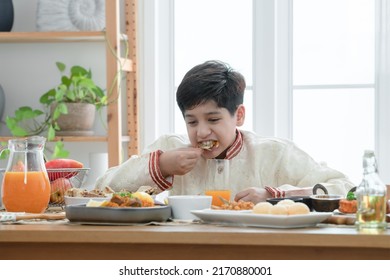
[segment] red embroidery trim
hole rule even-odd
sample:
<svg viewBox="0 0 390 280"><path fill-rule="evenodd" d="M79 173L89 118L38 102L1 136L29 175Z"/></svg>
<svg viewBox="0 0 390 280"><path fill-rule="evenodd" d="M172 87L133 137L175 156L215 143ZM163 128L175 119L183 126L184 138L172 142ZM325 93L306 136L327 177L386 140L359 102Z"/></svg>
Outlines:
<svg viewBox="0 0 390 280"><path fill-rule="evenodd" d="M162 153L164 153L160 150L156 150L158 151L151 152L149 158L149 173L151 177L154 182L161 190L165 190L170 188L171 187L173 183L170 182L166 180L165 179L162 175L159 166L159 158Z"/></svg>

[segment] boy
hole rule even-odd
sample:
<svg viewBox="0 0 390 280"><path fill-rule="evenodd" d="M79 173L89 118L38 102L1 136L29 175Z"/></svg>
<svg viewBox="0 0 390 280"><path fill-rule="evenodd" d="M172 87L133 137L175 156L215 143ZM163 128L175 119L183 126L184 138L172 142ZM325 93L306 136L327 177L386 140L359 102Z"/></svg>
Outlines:
<svg viewBox="0 0 390 280"><path fill-rule="evenodd" d="M239 130L245 119L245 108L243 104L244 91L246 86L244 77L226 64L219 61L208 61L194 67L186 74L178 88L176 98L186 123L188 136L166 135L161 137L146 149L142 155L132 157L120 165L109 169L96 183L97 189L109 186L115 190L125 189L135 192L141 185L157 186L159 190L171 190L171 194L202 194L204 190L208 159L228 159L230 163L229 187L234 195L234 200L252 201L256 203L267 198L311 194L313 186L318 183L325 185L331 194L344 194L354 186L342 173L316 163L310 156L289 141L275 138L263 138L251 132Z"/></svg>

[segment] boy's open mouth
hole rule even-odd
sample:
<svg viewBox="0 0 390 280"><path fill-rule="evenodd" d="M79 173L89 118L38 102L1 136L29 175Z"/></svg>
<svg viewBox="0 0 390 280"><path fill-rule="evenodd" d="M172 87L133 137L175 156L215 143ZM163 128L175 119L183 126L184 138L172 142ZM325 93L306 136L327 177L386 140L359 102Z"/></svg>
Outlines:
<svg viewBox="0 0 390 280"><path fill-rule="evenodd" d="M199 142L198 145L198 147L205 150L209 150L209 152L212 148L216 147L216 149L219 145L219 142L215 140L209 140L207 141Z"/></svg>

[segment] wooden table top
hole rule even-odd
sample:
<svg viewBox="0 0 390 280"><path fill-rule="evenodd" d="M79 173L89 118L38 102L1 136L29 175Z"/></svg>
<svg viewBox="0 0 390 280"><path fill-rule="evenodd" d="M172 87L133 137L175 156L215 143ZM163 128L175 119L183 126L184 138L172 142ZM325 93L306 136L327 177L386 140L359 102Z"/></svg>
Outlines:
<svg viewBox="0 0 390 280"><path fill-rule="evenodd" d="M247 227L232 227L202 224L164 225L146 225L124 226L91 225L47 223L49 224L0 224L0 244L1 258L16 259L20 258L35 259L77 259L82 257L96 259L131 258L132 254L126 254L125 251L133 249L137 251L137 259L173 259L177 258L190 259L239 259L243 258L292 259L390 259L390 228L379 234L364 234L357 232L353 226L331 226L327 225L309 228L291 229L274 229ZM118 256L118 248L123 248Z"/></svg>

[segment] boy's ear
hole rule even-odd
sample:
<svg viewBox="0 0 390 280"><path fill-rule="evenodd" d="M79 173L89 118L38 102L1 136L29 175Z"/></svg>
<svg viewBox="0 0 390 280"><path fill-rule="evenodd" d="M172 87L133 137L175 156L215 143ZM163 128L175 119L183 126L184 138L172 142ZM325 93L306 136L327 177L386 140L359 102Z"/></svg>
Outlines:
<svg viewBox="0 0 390 280"><path fill-rule="evenodd" d="M244 124L245 118L245 106L241 104L242 105L239 105L236 111L236 126L242 126Z"/></svg>

